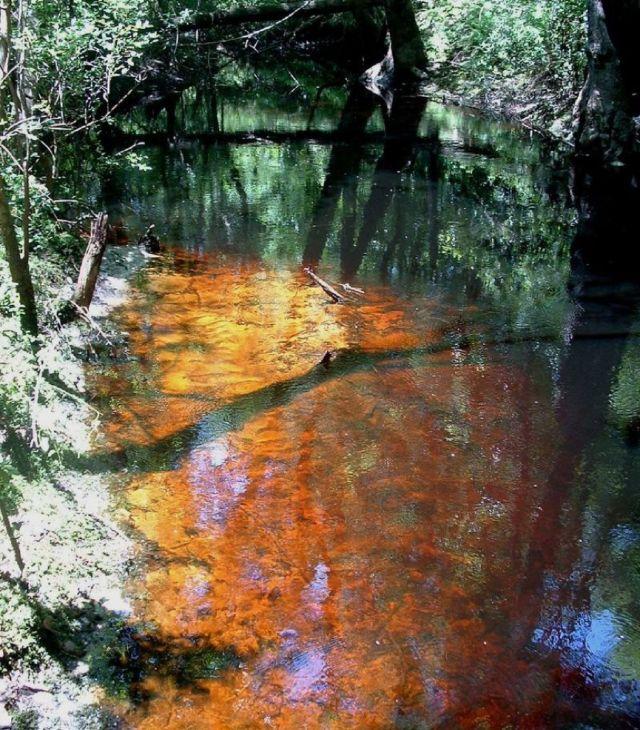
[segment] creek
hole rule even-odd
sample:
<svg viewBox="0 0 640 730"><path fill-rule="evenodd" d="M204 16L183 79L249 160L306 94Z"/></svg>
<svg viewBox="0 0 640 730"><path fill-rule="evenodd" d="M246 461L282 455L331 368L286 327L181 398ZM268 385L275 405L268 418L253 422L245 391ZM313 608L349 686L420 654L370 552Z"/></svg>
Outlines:
<svg viewBox="0 0 640 730"><path fill-rule="evenodd" d="M414 98L396 98L387 116L374 96L344 92L340 105L321 106L310 123L308 108L279 111L258 104L226 103L223 132L254 134L209 144L197 140L135 152L144 164L112 175L106 193L112 213L140 229L153 222L165 248L135 276L130 295L113 317L129 335L129 356L109 365L92 384L105 412L104 436L96 448L117 455L121 467L115 479L139 545L138 566L128 588L134 607L132 622L144 628L138 672L123 719L136 728L373 728L634 727L640 720L640 501L636 439L640 358L634 287L593 269L587 252L606 250L620 234L576 206L568 171L532 135L469 112ZM365 292L336 305L303 272L306 265L335 285L345 282ZM328 367L318 364L327 350L336 356Z"/></svg>

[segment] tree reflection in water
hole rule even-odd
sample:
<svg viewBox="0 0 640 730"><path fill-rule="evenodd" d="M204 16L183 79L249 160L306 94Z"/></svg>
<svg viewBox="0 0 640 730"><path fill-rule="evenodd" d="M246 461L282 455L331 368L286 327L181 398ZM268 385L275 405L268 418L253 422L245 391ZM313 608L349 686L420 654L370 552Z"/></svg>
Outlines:
<svg viewBox="0 0 640 730"><path fill-rule="evenodd" d="M627 252L633 229L629 201L602 201L592 189L576 186L579 216L561 206L562 173L553 173L514 131L432 106L412 96L393 98L382 147L370 144L379 109L377 99L350 92L334 143L249 144L149 156L164 163L168 182L157 189L143 173L131 173L121 196L148 217L153 210L165 239L178 246L148 270L121 314L135 360L120 365L100 386L113 405L109 419L110 447L128 450L130 520L150 546L132 590L137 597L136 617L152 627L163 645L227 650L237 663L181 683L166 670L142 673L145 702L127 715L138 727L294 727L464 727L633 726L638 720L639 585L626 571L638 561L640 506L635 483L639 459L628 437L633 430L633 403L625 402L628 436L613 428L612 410L630 390L623 363L635 354L636 285L612 244ZM366 288L364 303L333 306L300 273L302 260ZM313 368L327 348L358 354L359 364L320 378Z"/></svg>

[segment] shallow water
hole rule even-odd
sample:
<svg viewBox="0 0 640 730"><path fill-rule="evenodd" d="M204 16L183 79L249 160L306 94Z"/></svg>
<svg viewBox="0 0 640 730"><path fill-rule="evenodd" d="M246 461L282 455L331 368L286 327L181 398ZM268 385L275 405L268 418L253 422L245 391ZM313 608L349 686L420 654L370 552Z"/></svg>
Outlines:
<svg viewBox="0 0 640 730"><path fill-rule="evenodd" d="M410 101L387 121L387 131L415 129L419 143L390 134L390 141L266 141L145 152L144 167L111 179L108 196L129 222L156 223L166 248L137 278L132 295L116 316L129 335L129 358L109 369L96 385L106 403L106 436L101 448L116 453L124 465L118 477L140 545L139 570L130 587L140 639L140 667L124 719L137 728L635 727L640 720L640 509L637 450L630 435L636 413L639 353L634 334L635 298L593 296L592 278L581 276L569 251L581 229L569 199L567 175L547 161L535 140L467 113ZM304 261L334 283L347 281L365 292L336 305L302 272ZM341 119L372 131L382 126L381 110L359 98L353 104L363 120ZM241 108L233 116L234 131L268 127L270 114ZM302 129L296 114L277 120L278 129ZM336 358L328 367L318 364L327 350Z"/></svg>

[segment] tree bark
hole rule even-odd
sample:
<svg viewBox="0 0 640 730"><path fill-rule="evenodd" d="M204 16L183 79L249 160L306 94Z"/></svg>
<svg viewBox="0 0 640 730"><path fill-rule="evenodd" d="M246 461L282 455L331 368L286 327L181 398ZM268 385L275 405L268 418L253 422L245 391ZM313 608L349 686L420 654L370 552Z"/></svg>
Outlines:
<svg viewBox="0 0 640 730"><path fill-rule="evenodd" d="M187 21L175 21L175 27L180 32L187 32L215 28L228 25L237 25L245 23L278 21L290 16L300 18L314 16L330 15L348 12L357 12L367 7L383 6L386 0L309 0L305 2L282 2L266 6L239 7L208 13L201 13L197 14Z"/></svg>
<svg viewBox="0 0 640 730"><path fill-rule="evenodd" d="M574 111L574 132L577 152L584 157L608 164L629 161L638 151L638 133L634 118L638 113L638 81L635 61L638 54L635 36L640 20L640 3L635 0L588 0L588 64L587 77Z"/></svg>
<svg viewBox="0 0 640 730"><path fill-rule="evenodd" d="M13 552L15 562L18 569L20 578L22 578L25 569L25 565L20 546L10 519L8 510L5 506L2 492L0 489L0 514L4 528Z"/></svg>
<svg viewBox="0 0 640 730"><path fill-rule="evenodd" d="M28 252L21 252L15 229L14 219L8 201L5 190L4 181L0 175L0 237L2 238L11 278L16 290L20 304L20 318L23 331L34 337L38 335L38 326L36 305L28 258Z"/></svg>
<svg viewBox="0 0 640 730"><path fill-rule="evenodd" d="M78 308L88 308L92 300L102 260L107 242L107 213L99 213L92 224L90 239L82 261L78 279L72 301Z"/></svg>
<svg viewBox="0 0 640 730"><path fill-rule="evenodd" d="M394 69L393 74L394 82L401 82L422 77L427 71L427 58L422 38L417 23L413 6L411 0L385 0L385 9L390 38Z"/></svg>

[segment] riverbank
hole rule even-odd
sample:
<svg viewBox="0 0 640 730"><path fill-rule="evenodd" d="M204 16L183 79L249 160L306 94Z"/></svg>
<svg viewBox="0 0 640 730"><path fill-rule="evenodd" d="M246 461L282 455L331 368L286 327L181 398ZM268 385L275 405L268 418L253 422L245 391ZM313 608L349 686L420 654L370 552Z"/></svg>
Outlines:
<svg viewBox="0 0 640 730"><path fill-rule="evenodd" d="M571 150L574 146L572 140L572 107L566 107L558 114L551 113L549 100L554 98L550 91L537 93L527 87L521 89L519 93L510 87L504 88L500 85L494 88L481 91L471 88L464 90L451 89L436 82L426 82L421 90L428 98L443 104L465 108L494 119L516 125L536 134L549 141L552 145Z"/></svg>
<svg viewBox="0 0 640 730"><path fill-rule="evenodd" d="M23 568L20 572L15 551L4 529L0 537L0 710L0 727L77 728L99 728L111 724L105 705L105 686L109 687L110 653L130 609L121 589L131 565L132 542L119 526L119 505L108 476L61 465L41 470L34 480L14 475L10 482L14 510L10 519ZM127 294L127 279L145 262L135 247L108 249L90 313L97 326L91 327L78 323L65 327L63 335L72 345L77 359L72 365L79 371L78 392L86 393L89 365L81 365L80 352L94 352L108 343L123 342L122 333L112 330L104 320ZM52 412L50 416L64 422L73 431L77 456L86 455L99 427L99 415L84 398L63 413Z"/></svg>

